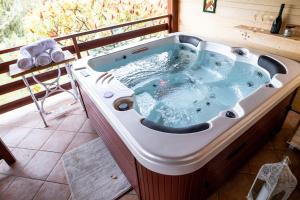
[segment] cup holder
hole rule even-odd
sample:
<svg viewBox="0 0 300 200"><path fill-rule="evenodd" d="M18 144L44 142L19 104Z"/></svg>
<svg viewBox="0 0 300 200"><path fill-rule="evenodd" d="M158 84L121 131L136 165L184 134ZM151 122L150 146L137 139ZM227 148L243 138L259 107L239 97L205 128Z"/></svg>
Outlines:
<svg viewBox="0 0 300 200"><path fill-rule="evenodd" d="M227 111L225 115L226 117L231 118L236 118L237 117L235 113L232 111Z"/></svg>
<svg viewBox="0 0 300 200"><path fill-rule="evenodd" d="M267 86L265 87L274 88L276 87L272 84L270 83L265 85Z"/></svg>
<svg viewBox="0 0 300 200"><path fill-rule="evenodd" d="M130 110L133 106L133 100L130 98L119 98L121 99L117 99L114 103L114 108L119 111L125 111Z"/></svg>
<svg viewBox="0 0 300 200"><path fill-rule="evenodd" d="M129 109L129 104L125 102L118 105L118 110L121 111L125 111Z"/></svg>
<svg viewBox="0 0 300 200"><path fill-rule="evenodd" d="M246 49L245 48L233 47L232 50L233 53L240 56L247 56L249 53L250 52Z"/></svg>

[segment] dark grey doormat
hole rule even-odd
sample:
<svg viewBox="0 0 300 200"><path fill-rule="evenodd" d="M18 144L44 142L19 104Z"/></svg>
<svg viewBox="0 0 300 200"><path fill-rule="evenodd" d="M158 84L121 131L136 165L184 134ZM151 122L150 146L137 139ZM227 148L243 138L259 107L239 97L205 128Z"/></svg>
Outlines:
<svg viewBox="0 0 300 200"><path fill-rule="evenodd" d="M62 158L63 160L64 167L71 190L72 196L74 200L113 200L118 198L129 190L131 186L125 176L122 172L109 152L106 147L102 140L97 138L69 152L64 154Z"/></svg>

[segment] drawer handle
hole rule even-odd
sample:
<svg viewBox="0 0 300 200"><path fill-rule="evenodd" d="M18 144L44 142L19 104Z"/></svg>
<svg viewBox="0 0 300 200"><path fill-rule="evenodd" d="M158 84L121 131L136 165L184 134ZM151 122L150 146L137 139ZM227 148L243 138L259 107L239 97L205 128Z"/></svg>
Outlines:
<svg viewBox="0 0 300 200"><path fill-rule="evenodd" d="M234 151L229 154L226 159L229 160L233 158L235 156L246 146L246 142L243 143L237 147Z"/></svg>

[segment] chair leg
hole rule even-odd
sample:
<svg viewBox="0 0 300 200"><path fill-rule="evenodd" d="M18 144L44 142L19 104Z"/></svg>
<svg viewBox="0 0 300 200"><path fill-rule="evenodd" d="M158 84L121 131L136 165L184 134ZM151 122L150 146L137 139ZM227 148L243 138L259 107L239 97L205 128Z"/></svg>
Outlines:
<svg viewBox="0 0 300 200"><path fill-rule="evenodd" d="M4 159L5 160L7 164L12 165L16 160L15 158L8 148L3 142L0 138L0 159Z"/></svg>

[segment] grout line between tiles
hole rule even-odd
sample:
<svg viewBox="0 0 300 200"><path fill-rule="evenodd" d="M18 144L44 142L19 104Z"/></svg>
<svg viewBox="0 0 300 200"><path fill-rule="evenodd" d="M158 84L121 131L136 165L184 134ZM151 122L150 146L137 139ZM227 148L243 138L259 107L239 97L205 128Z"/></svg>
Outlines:
<svg viewBox="0 0 300 200"><path fill-rule="evenodd" d="M56 184L68 185L68 184L55 181L49 181L46 179L35 178L27 176L19 175L14 175L2 173L0 173L1 174L14 177L14 181L16 178L23 178L28 179L41 181L45 182L58 183ZM10 182L9 186L11 184Z"/></svg>
<svg viewBox="0 0 300 200"><path fill-rule="evenodd" d="M63 154L61 154L60 158L58 160L55 164L53 168L48 175L45 180L46 182L47 180L52 172L53 172L56 166L60 161L62 157ZM47 181L50 182L52 181Z"/></svg>
<svg viewBox="0 0 300 200"><path fill-rule="evenodd" d="M34 200L34 199L37 195L45 183L45 181L44 181L39 188L33 197L32 200Z"/></svg>
<svg viewBox="0 0 300 200"><path fill-rule="evenodd" d="M14 147L16 148L23 149L34 150L41 151L41 149L43 146L53 134L55 132L51 132L53 133L50 133L48 137L42 144L38 149L34 149L28 148L24 147L26 148L20 147L19 146L22 142L23 142L23 141L19 144L18 144L18 147ZM25 139L30 133L29 133L23 140L26 140ZM32 133L30 134L39 134L37 133Z"/></svg>
<svg viewBox="0 0 300 200"><path fill-rule="evenodd" d="M66 152L60 152L54 151L44 150L34 149L26 148L16 147L12 147L15 149L19 149L30 150L39 152L43 152L56 153L62 154Z"/></svg>
<svg viewBox="0 0 300 200"><path fill-rule="evenodd" d="M15 180L17 177L18 176L9 175L1 173L0 174L2 174L8 176L12 176L13 178L13 179L8 185L2 192L2 193L6 191L11 185ZM1 194L0 193L0 195L1 195Z"/></svg>

